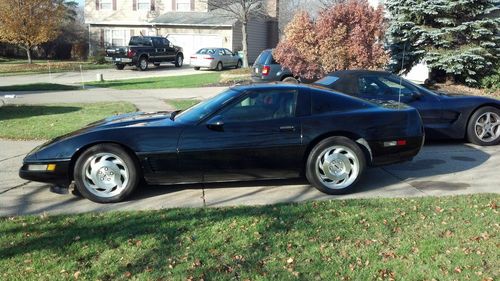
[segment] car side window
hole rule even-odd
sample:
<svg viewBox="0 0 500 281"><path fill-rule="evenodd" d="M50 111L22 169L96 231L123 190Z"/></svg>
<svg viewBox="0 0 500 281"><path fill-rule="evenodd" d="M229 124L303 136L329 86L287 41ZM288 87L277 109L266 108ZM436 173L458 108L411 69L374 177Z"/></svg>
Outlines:
<svg viewBox="0 0 500 281"><path fill-rule="evenodd" d="M225 53L223 49L218 49L218 55L222 56L226 54Z"/></svg>
<svg viewBox="0 0 500 281"><path fill-rule="evenodd" d="M162 42L164 46L169 46L170 44L169 40L164 38L163 37Z"/></svg>
<svg viewBox="0 0 500 281"><path fill-rule="evenodd" d="M378 99L397 99L400 93L403 96L410 96L416 91L396 81L393 81L385 77L380 77L368 76L366 77L360 77L358 81L359 83L359 90L361 95L367 97Z"/></svg>
<svg viewBox="0 0 500 281"><path fill-rule="evenodd" d="M297 104L297 100L298 92L295 90L272 90L270 91L257 91L249 93L241 100L226 110L221 114L223 117L225 122L245 122L271 120L294 117Z"/></svg>
<svg viewBox="0 0 500 281"><path fill-rule="evenodd" d="M153 38L153 42L155 47L160 48L164 47L164 45L161 39L159 38Z"/></svg>

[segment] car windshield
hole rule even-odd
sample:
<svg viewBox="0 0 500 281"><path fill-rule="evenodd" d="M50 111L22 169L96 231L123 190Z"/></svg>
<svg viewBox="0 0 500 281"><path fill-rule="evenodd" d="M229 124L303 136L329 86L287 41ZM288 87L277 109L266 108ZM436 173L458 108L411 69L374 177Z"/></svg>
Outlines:
<svg viewBox="0 0 500 281"><path fill-rule="evenodd" d="M394 75L392 75L390 76L391 80L392 80L396 82L400 80L398 79L402 79L406 84L410 84L411 86L415 87L424 92L429 94L436 95L437 95L436 93L420 85L414 83L406 79L399 77L401 76Z"/></svg>
<svg viewBox="0 0 500 281"><path fill-rule="evenodd" d="M129 42L129 46L152 46L151 41L151 40L152 39L143 37L137 36L132 36Z"/></svg>
<svg viewBox="0 0 500 281"><path fill-rule="evenodd" d="M201 102L183 111L176 116L175 117L175 121L186 123L196 123L198 122L229 102L238 95L237 91L229 89L230 90L225 91L214 97L207 100Z"/></svg>
<svg viewBox="0 0 500 281"><path fill-rule="evenodd" d="M204 48L199 50L198 49L197 54L210 54L210 55L215 53L217 51L214 49Z"/></svg>

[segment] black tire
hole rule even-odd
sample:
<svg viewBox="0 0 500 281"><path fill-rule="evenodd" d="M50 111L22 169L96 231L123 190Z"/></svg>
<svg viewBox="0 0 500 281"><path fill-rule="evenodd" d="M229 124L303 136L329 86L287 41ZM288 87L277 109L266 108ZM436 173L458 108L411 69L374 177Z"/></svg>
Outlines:
<svg viewBox="0 0 500 281"><path fill-rule="evenodd" d="M183 63L183 56L180 54L179 53L176 57L175 62L175 66L178 67L182 67Z"/></svg>
<svg viewBox="0 0 500 281"><path fill-rule="evenodd" d="M216 71L222 71L223 70L223 66L222 62L219 61L216 67Z"/></svg>
<svg viewBox="0 0 500 281"><path fill-rule="evenodd" d="M200 67L194 67L194 70L198 71L199 69L200 71Z"/></svg>
<svg viewBox="0 0 500 281"><path fill-rule="evenodd" d="M238 60L237 65L236 63L235 69L238 69L242 67L242 61L240 60Z"/></svg>
<svg viewBox="0 0 500 281"><path fill-rule="evenodd" d="M125 66L124 64L116 64L115 67L117 70L123 70Z"/></svg>
<svg viewBox="0 0 500 281"><path fill-rule="evenodd" d="M293 77L287 77L283 79L282 82L292 84L299 84L299 81Z"/></svg>
<svg viewBox="0 0 500 281"><path fill-rule="evenodd" d="M334 195L352 193L355 189L356 184L366 168L366 161L365 156L361 148L353 141L348 138L339 136L335 136L324 139L320 142L310 151L305 168L306 176L311 185L312 185L320 191L327 194ZM323 155L329 155L333 156L343 154L343 156L351 165L347 166L343 160L334 159L336 162L331 163L328 171L329 173L338 172L347 175L347 179L343 182L341 181L337 187L328 186L324 179L332 181L329 184L333 185L338 183L325 176L327 175L319 168ZM336 153L329 153L333 148ZM323 179L320 175L324 175ZM346 173L347 169L350 171ZM354 157L352 159L348 157Z"/></svg>
<svg viewBox="0 0 500 281"><path fill-rule="evenodd" d="M81 195L90 200L99 203L112 203L121 201L128 197L137 187L141 179L139 166L134 157L130 155L118 145L114 144L98 144L84 151L78 158L75 164L73 173L76 186ZM108 196L102 185L108 185L111 193L116 193ZM117 185L113 187L117 179L125 184L121 186ZM109 168L101 163L115 163L110 161L119 162L113 165L109 164ZM100 167L98 170L93 169L92 165ZM88 171L91 176L91 177L86 176ZM92 179L92 175L98 178ZM96 187L92 189L92 185Z"/></svg>
<svg viewBox="0 0 500 281"><path fill-rule="evenodd" d="M471 143L482 146L489 146L496 145L500 143L500 109L494 107L488 106L484 106L475 111L471 117L468 123L467 128L467 138ZM484 131L485 135L481 138L481 135ZM489 122L487 122L487 119L489 115Z"/></svg>
<svg viewBox="0 0 500 281"><path fill-rule="evenodd" d="M146 71L148 69L149 63L147 59L148 58L144 56L140 58L137 66L138 67L140 71Z"/></svg>

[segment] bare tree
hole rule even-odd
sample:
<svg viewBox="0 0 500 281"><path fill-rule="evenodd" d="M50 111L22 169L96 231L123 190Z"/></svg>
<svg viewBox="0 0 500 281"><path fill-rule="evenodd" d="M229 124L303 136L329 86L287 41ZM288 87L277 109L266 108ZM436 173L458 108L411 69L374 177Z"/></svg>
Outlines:
<svg viewBox="0 0 500 281"><path fill-rule="evenodd" d="M248 67L248 35L247 30L248 24L251 19L267 17L266 0L205 0L202 2L207 3L210 10L218 9L224 12L224 15L233 19L237 20L241 23L242 29L243 63L243 67Z"/></svg>

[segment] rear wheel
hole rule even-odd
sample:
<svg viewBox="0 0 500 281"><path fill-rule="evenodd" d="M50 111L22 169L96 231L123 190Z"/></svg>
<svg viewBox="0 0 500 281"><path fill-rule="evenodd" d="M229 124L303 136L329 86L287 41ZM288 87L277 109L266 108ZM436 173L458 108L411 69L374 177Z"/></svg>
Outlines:
<svg viewBox="0 0 500 281"><path fill-rule="evenodd" d="M74 177L77 189L83 196L92 201L100 203L111 203L121 201L130 195L137 186L140 180L138 166L135 160L125 151L120 146L113 144L100 144L92 147L83 152L81 156L76 160L74 171Z"/></svg>
<svg viewBox="0 0 500 281"><path fill-rule="evenodd" d="M237 65L236 63L235 69L238 69L242 67L242 61L240 60L238 60Z"/></svg>
<svg viewBox="0 0 500 281"><path fill-rule="evenodd" d="M183 56L179 54L176 56L175 65L177 67L182 67L183 63Z"/></svg>
<svg viewBox="0 0 500 281"><path fill-rule="evenodd" d="M218 71L222 71L223 70L223 66L222 62L218 62L217 66L216 67L217 72Z"/></svg>
<svg viewBox="0 0 500 281"><path fill-rule="evenodd" d="M194 70L200 70L200 67L194 67Z"/></svg>
<svg viewBox="0 0 500 281"><path fill-rule="evenodd" d="M148 69L148 63L149 65L147 58L143 56L144 57L141 57L138 64L138 68L142 71L144 71Z"/></svg>
<svg viewBox="0 0 500 281"><path fill-rule="evenodd" d="M500 143L500 109L494 107L488 106L480 108L474 113L470 119L468 124L467 131L468 140L472 143L483 146L487 146L496 145Z"/></svg>
<svg viewBox="0 0 500 281"><path fill-rule="evenodd" d="M293 77L287 77L283 79L282 82L286 83L295 84L299 84L299 81Z"/></svg>
<svg viewBox="0 0 500 281"><path fill-rule="evenodd" d="M306 165L306 176L309 182L319 190L325 193L333 195L349 193L355 189L355 185L364 171L366 165L366 161L363 153L360 147L353 141L345 137L330 137L317 144L310 152Z"/></svg>
<svg viewBox="0 0 500 281"><path fill-rule="evenodd" d="M125 66L124 64L116 64L115 67L117 70L123 70Z"/></svg>

